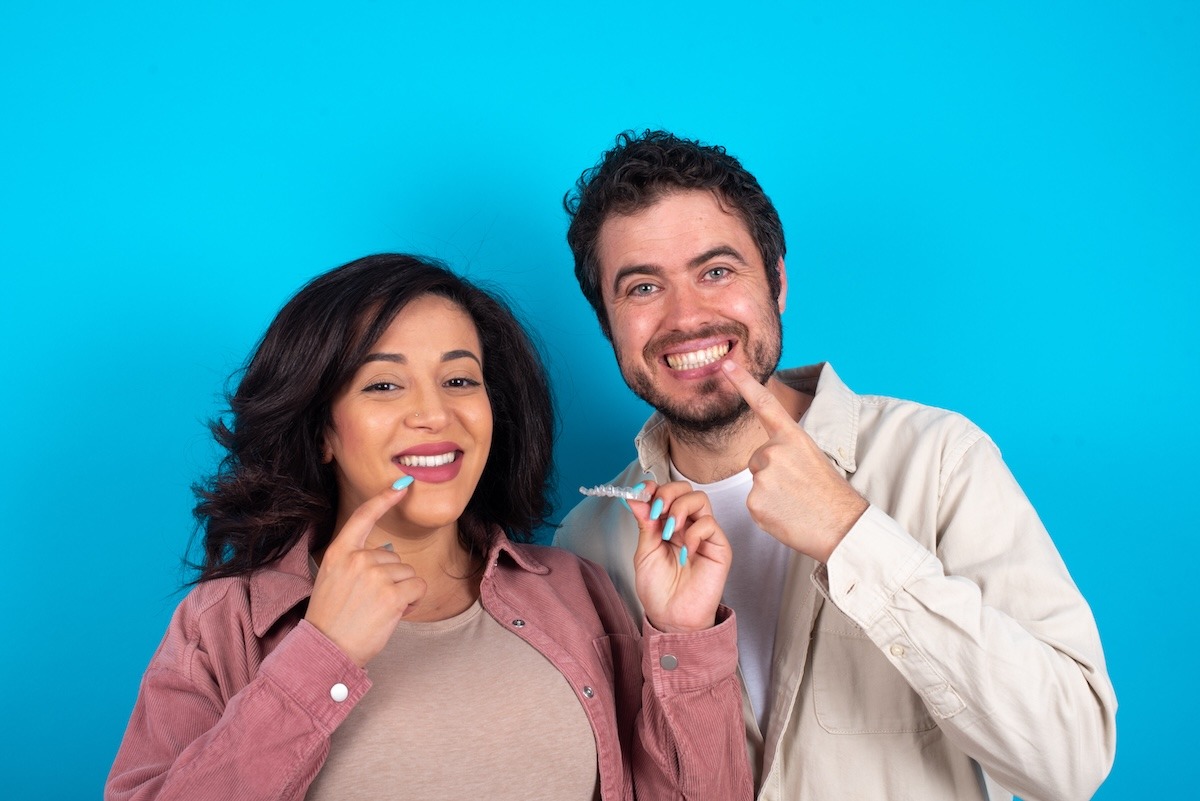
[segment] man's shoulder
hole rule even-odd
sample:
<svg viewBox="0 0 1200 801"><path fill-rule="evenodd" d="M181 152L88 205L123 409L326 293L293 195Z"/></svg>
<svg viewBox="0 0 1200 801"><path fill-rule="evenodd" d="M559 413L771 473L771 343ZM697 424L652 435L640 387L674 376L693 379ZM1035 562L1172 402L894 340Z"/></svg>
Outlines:
<svg viewBox="0 0 1200 801"><path fill-rule="evenodd" d="M860 403L860 427L864 430L876 428L917 439L932 439L948 443L973 443L987 436L978 426L962 413L941 407L889 396L868 394L858 396Z"/></svg>

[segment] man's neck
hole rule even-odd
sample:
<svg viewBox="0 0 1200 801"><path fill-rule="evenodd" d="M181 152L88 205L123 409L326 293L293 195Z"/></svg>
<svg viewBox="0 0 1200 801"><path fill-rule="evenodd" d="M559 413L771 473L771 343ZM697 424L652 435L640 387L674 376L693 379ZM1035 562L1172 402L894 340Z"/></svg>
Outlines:
<svg viewBox="0 0 1200 801"><path fill-rule="evenodd" d="M752 454L767 441L767 434L753 413L747 410L746 414L726 427L705 433L679 432L672 430L669 434L669 453L671 461L678 471L696 483L707 484L724 479L745 469ZM812 397L786 385L773 375L766 385L787 410L794 420L798 420L811 404Z"/></svg>

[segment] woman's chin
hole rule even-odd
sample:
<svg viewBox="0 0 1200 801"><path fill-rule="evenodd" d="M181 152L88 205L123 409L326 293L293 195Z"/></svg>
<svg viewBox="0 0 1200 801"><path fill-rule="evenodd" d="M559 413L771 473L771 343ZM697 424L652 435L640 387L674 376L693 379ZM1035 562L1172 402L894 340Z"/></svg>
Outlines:
<svg viewBox="0 0 1200 801"><path fill-rule="evenodd" d="M456 531L459 518L465 509L465 505L447 504L415 503L413 508L401 508L396 510L393 520L401 529L406 529L418 532L433 532L448 528Z"/></svg>

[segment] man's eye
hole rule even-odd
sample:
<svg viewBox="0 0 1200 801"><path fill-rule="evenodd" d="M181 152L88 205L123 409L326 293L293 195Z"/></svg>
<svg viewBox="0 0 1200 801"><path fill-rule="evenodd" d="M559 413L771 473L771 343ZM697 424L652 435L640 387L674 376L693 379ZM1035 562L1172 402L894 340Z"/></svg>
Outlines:
<svg viewBox="0 0 1200 801"><path fill-rule="evenodd" d="M729 269L724 267L715 267L708 270L707 274L709 278L718 279L723 278L729 274Z"/></svg>
<svg viewBox="0 0 1200 801"><path fill-rule="evenodd" d="M643 296L651 294L655 291L655 285L648 283L640 283L632 286L629 291L629 294L635 296Z"/></svg>

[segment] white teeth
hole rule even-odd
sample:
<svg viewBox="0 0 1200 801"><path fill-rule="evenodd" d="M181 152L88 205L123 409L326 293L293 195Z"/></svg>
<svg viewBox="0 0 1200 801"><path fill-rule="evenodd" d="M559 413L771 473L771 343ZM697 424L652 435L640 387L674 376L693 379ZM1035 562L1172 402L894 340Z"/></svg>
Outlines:
<svg viewBox="0 0 1200 801"><path fill-rule="evenodd" d="M730 343L726 342L701 350L684 353L670 354L665 357L669 367L674 370L693 369L707 365L716 361L728 353L730 349Z"/></svg>
<svg viewBox="0 0 1200 801"><path fill-rule="evenodd" d="M399 458L399 462L402 466L409 467L434 467L444 465L454 461L457 451L452 451L444 454L426 456L416 455L404 455Z"/></svg>

